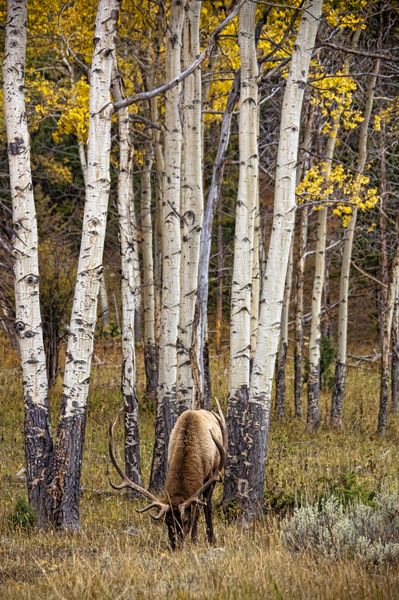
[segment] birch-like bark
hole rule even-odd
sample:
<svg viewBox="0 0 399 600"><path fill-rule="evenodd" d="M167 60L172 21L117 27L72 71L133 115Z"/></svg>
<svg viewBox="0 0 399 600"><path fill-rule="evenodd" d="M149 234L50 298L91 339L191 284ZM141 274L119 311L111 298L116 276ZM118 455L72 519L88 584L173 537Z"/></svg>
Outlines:
<svg viewBox="0 0 399 600"><path fill-rule="evenodd" d="M156 176L155 183L155 204L156 208L154 222L154 293L155 315L155 337L157 349L157 385L158 383L159 361L158 357L161 332L161 302L162 280L162 265L161 236L162 232L161 221L162 208L163 188L164 158L161 140L160 130L152 128L152 142L154 151ZM158 123L159 119L158 101L156 97L150 100L150 112L152 122Z"/></svg>
<svg viewBox="0 0 399 600"><path fill-rule="evenodd" d="M252 372L245 429L246 433L241 463L237 500L244 509L247 518L259 512L263 497L264 477L274 369L280 334L280 323L285 281L294 226L296 205L295 201L296 169L298 151L300 120L304 91L306 86L310 62L321 12L322 0L306 0L304 7L299 30L293 50L290 71L287 79L282 108L277 164L273 224L270 241L267 264L261 289L260 311L255 360Z"/></svg>
<svg viewBox="0 0 399 600"><path fill-rule="evenodd" d="M311 328L309 343L309 370L307 388L307 398L308 402L307 419L307 427L309 431L315 431L320 425L320 408L319 404L320 390L320 358L322 299L325 275L325 263L327 232L327 220L328 208L325 206L321 206L318 211L317 220L317 234L315 254L315 271L312 292L312 311ZM326 183L329 181L340 122L341 111L337 110L338 114L334 120L331 131L328 138L325 156L325 160L323 172L324 179Z"/></svg>
<svg viewBox="0 0 399 600"><path fill-rule="evenodd" d="M392 351L391 374L391 384L392 406L392 411L394 415L399 415L399 291L397 288L396 293L392 329Z"/></svg>
<svg viewBox="0 0 399 600"><path fill-rule="evenodd" d="M293 243L292 241L289 255L289 259L285 285L284 292L284 296L281 321L281 328L279 346L276 361L275 383L276 399L276 416L278 420L283 420L286 414L286 393L285 376L286 360L288 348L288 333L289 311L292 284L293 264Z"/></svg>
<svg viewBox="0 0 399 600"><path fill-rule="evenodd" d="M220 354L222 346L223 313L223 289L224 275L223 277L224 262L223 251L224 253L223 234L223 203L221 197L218 204L217 242L217 281L216 304L215 342L217 355Z"/></svg>
<svg viewBox="0 0 399 600"><path fill-rule="evenodd" d="M259 197L259 185L258 190L255 209L254 234L253 248L252 271L251 310L250 320L251 324L251 340L250 344L251 348L251 369L256 350L257 332L259 317L260 284L260 243L261 229L260 220Z"/></svg>
<svg viewBox="0 0 399 600"><path fill-rule="evenodd" d="M295 313L295 343L294 366L294 398L295 416L299 418L303 417L302 402L302 385L303 381L302 370L302 362L304 338L304 324L303 320L304 300L304 278L306 255L308 228L308 209L305 205L300 208L299 231L298 256L296 276Z"/></svg>
<svg viewBox="0 0 399 600"><path fill-rule="evenodd" d="M153 227L151 210L152 198L151 172L154 158L154 153L152 141L147 141L145 149L145 155L144 166L141 179L142 184L141 195L141 229L143 268L143 303L144 325L144 351L146 378L146 392L148 397L155 400L157 388L158 360L157 356L158 352L156 343L155 330L155 300L154 277L153 242Z"/></svg>
<svg viewBox="0 0 399 600"><path fill-rule="evenodd" d="M100 308L99 312L104 327L109 327L110 323L110 314L108 294L105 278L104 267L103 269L102 276L100 281L100 285L99 300Z"/></svg>
<svg viewBox="0 0 399 600"><path fill-rule="evenodd" d="M119 232L121 259L122 336L122 365L121 388L124 405L125 453L125 470L128 477L137 483L141 484L139 420L139 409L136 389L135 324L137 312L137 304L140 293L140 281L138 261L138 241L134 202L133 175L133 145L131 139L129 112L128 108L121 108L118 112L119 142L118 199ZM123 87L115 60L111 89L114 100L119 102L123 97Z"/></svg>
<svg viewBox="0 0 399 600"><path fill-rule="evenodd" d="M302 361L304 337L304 325L303 321L304 299L304 278L306 255L308 228L308 207L304 204L299 211L298 236L298 255L296 269L295 298L295 321L294 326L295 330L294 335L295 339L294 362L294 398L295 416L302 419ZM297 169L297 184L299 183L304 171L309 167L310 160L309 160L312 141L312 133L315 111L315 105L311 103L307 117L302 146L300 150L301 156Z"/></svg>
<svg viewBox="0 0 399 600"><path fill-rule="evenodd" d="M100 281L99 304L99 313L102 323L104 327L109 327L110 323L110 313L108 293L106 285L104 267L103 269L102 276ZM85 188L86 190L87 182L87 160L85 144L82 142L78 142L79 157L80 161ZM73 70L71 78L73 84L74 81L73 75Z"/></svg>
<svg viewBox="0 0 399 600"><path fill-rule="evenodd" d="M230 335L230 381L227 420L227 426L229 445L226 466L224 493L226 502L235 495L239 468L240 464L239 459L243 445L245 417L250 383L252 268L254 245L254 228L258 182L258 88L257 81L258 69L255 39L255 27L256 3L248 1L242 6L239 16L239 37L241 74L239 113L239 181L237 198L234 245L234 256L231 299Z"/></svg>
<svg viewBox="0 0 399 600"><path fill-rule="evenodd" d="M151 477L151 487L156 490L162 489L166 477L167 453L170 432L178 415L176 397L177 363L177 347L180 295L180 255L181 251L180 230L181 157L182 135L179 106L180 98L180 84L166 92L165 132L164 137L164 153L165 165L163 181L162 216L162 295L161 318L161 335L159 347L159 367L157 412L155 430L155 441ZM184 16L184 3L180 0L172 0L171 4L169 25L167 33L166 56L166 77L168 81L177 76L180 71L183 20Z"/></svg>
<svg viewBox="0 0 399 600"><path fill-rule="evenodd" d="M312 314L309 344L309 369L307 389L308 410L307 415L307 427L310 432L317 430L320 425L320 408L319 404L320 390L320 364L322 299L325 277L326 243L327 237L327 219L328 209L325 205L318 210L315 270L312 293ZM332 166L332 162L343 109L341 105L336 111L327 143L325 158L325 165L323 174L326 185L329 180ZM360 26L354 33L352 41L352 48L356 47L361 31ZM351 58L350 54L344 59L343 72L348 74Z"/></svg>
<svg viewBox="0 0 399 600"><path fill-rule="evenodd" d="M110 180L110 162L112 102L110 93L111 77L115 48L116 24L120 2L116 0L99 0L94 37L94 48L91 68L89 109L90 113L87 164L87 184L81 246L77 274L77 279L68 339L60 421L58 427L52 478L49 486L52 520L56 526L74 531L79 529L80 482L87 402L95 327L97 315L97 302L102 272L102 265Z"/></svg>
<svg viewBox="0 0 399 600"><path fill-rule="evenodd" d="M183 81L183 137L184 151L182 157L181 222L181 241L180 300L179 329L177 360L177 415L193 406L193 376L190 357L190 353L198 276L199 247L203 216L202 152L202 114L201 91L201 69L197 70ZM186 10L183 33L183 55L185 68L200 54L200 26L201 0L191 0Z"/></svg>
<svg viewBox="0 0 399 600"><path fill-rule="evenodd" d="M232 116L239 94L240 71L237 71L231 88L222 120L219 141L215 161L213 168L211 184L208 193L207 203L205 208L200 240L200 251L198 273L197 296L194 317L192 337L191 358L194 381L194 408L210 408L210 396L207 384L205 357L207 350L207 315L208 293L208 276L212 236L212 227L214 215L220 194L223 179L224 161L230 137Z"/></svg>
<svg viewBox="0 0 399 600"><path fill-rule="evenodd" d="M380 382L380 393L379 410L377 428L377 433L382 436L385 435L387 425L388 415L389 387L389 364L390 346L393 316L395 303L399 281L399 244L398 242L392 264L387 296L386 308L383 320L383 325L381 349ZM396 229L398 235L399 233L399 216L396 223Z"/></svg>
<svg viewBox="0 0 399 600"><path fill-rule="evenodd" d="M348 226L345 232L344 246L340 278L340 288L338 322L338 345L334 384L331 407L330 422L333 427L341 427L342 423L343 404L345 391L346 375L347 349L348 309L348 301L351 259L357 216L357 208L354 206ZM367 138L374 98L374 93L380 66L380 61L378 58L375 63L373 74L370 80L365 107L364 119L360 128L358 151L357 172L361 175L364 170L367 158Z"/></svg>
<svg viewBox="0 0 399 600"><path fill-rule="evenodd" d="M40 308L37 221L34 201L30 159L30 143L25 102L25 76L27 1L23 0L8 0L3 69L4 91L4 103L13 218L13 241L15 292L15 320L14 327L18 341L23 379L24 411L24 438L28 495L29 501L36 511L38 527L46 527L47 517L44 502L46 494L46 474L52 454L52 439L51 435L46 366Z"/></svg>

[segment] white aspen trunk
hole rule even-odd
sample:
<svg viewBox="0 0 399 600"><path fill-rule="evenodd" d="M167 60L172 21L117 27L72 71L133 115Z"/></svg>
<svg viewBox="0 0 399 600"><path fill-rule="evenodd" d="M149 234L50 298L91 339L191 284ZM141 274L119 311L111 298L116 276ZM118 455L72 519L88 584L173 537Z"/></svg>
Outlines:
<svg viewBox="0 0 399 600"><path fill-rule="evenodd" d="M203 216L202 151L201 70L197 69L195 73L185 79L183 89L183 137L184 149L182 157L181 220L181 252L179 332L177 362L177 415L193 406L193 374L191 366L190 353L192 338L192 329L197 291L199 247ZM201 0L191 0L186 9L183 36L184 67L189 66L200 53L199 28L200 24Z"/></svg>
<svg viewBox="0 0 399 600"><path fill-rule="evenodd" d="M277 164L273 222L268 255L261 293L257 346L251 379L245 428L247 434L238 484L238 500L248 518L260 511L263 495L265 466L274 369L280 334L280 325L286 275L295 219L295 207L296 165L297 161L301 110L315 38L321 13L322 0L307 0L304 6L301 21L292 56L290 69L285 88L281 118Z"/></svg>
<svg viewBox="0 0 399 600"><path fill-rule="evenodd" d="M118 201L119 231L121 258L122 335L122 368L121 387L124 404L125 452L125 470L129 478L137 483L141 484L140 455L139 410L136 388L135 324L137 312L137 302L140 292L140 282L138 260L138 241L134 202L133 175L133 146L131 138L129 115L129 111L127 107L118 110L119 139ZM115 101L120 101L124 97L122 82L118 73L115 60L111 89Z"/></svg>
<svg viewBox="0 0 399 600"><path fill-rule="evenodd" d="M110 162L112 106L110 88L115 48L116 24L120 2L116 0L99 0L95 27L93 56L91 68L89 109L90 114L87 161L87 182L81 246L77 272L77 279L68 339L60 421L58 428L52 479L49 489L53 522L60 528L79 530L80 481L87 402L99 290L102 273L102 265L110 181Z"/></svg>
<svg viewBox="0 0 399 600"><path fill-rule="evenodd" d="M144 166L141 179L142 183L141 198L141 231L143 266L143 303L144 325L144 349L146 380L147 384L146 389L147 395L154 400L156 399L157 381L157 351L155 331L155 300L154 277L153 242L153 227L151 211L152 199L151 173L154 156L153 144L150 140L146 145Z"/></svg>
<svg viewBox="0 0 399 600"><path fill-rule="evenodd" d="M104 268L101 276L100 285L99 300L100 308L99 313L104 327L109 327L110 323L110 315L108 294L106 285Z"/></svg>
<svg viewBox="0 0 399 600"><path fill-rule="evenodd" d="M325 205L318 210L317 221L317 234L315 254L315 271L312 291L311 320L311 328L309 340L309 370L307 388L307 398L308 402L307 419L307 427L310 432L315 431L320 425L320 408L319 404L320 388L320 362L322 298L323 292L326 266L325 262L327 231L327 221L328 209ZM341 111L339 113L335 119L327 143L325 158L325 166L323 170L324 181L328 183L332 166L332 162L340 123Z"/></svg>
<svg viewBox="0 0 399 600"><path fill-rule="evenodd" d="M216 303L215 334L215 344L218 357L221 351L222 345L223 312L223 282L224 278L223 275L224 259L223 254L224 250L223 239L223 226L222 219L223 205L221 197L218 204L217 233L217 280Z"/></svg>
<svg viewBox="0 0 399 600"><path fill-rule="evenodd" d="M320 427L320 408L319 404L320 390L320 371L321 323L322 299L325 277L325 272L327 229L327 220L328 208L324 206L318 211L315 271L312 293L312 311L311 328L309 343L309 370L307 388L308 409L307 414L307 428L311 433ZM323 174L325 182L329 181L333 158L343 109L341 105L337 110L333 121L326 148L325 163ZM348 74L351 57L349 53L343 64L343 71ZM353 37L352 48L356 46L362 29L358 28Z"/></svg>
<svg viewBox="0 0 399 600"><path fill-rule="evenodd" d="M155 193L155 207L156 205L154 224L154 291L155 313L155 336L157 348L157 380L158 382L159 361L158 356L161 333L161 301L162 279L162 263L161 240L162 230L161 223L163 188L164 162L164 156L161 141L160 130L152 128L152 140L154 152L156 176ZM158 123L159 119L158 102L157 97L150 99L150 112L152 123Z"/></svg>
<svg viewBox="0 0 399 600"><path fill-rule="evenodd" d="M304 278L308 228L308 208L302 205L301 209L299 225L299 243L297 269L295 304L295 344L294 367L294 394L295 416L299 418L303 417L302 406L302 384L303 380L302 373L302 361L304 337L303 309L304 305Z"/></svg>
<svg viewBox="0 0 399 600"><path fill-rule="evenodd" d="M254 234L253 250L252 269L252 278L251 311L250 319L251 325L251 360L252 362L256 351L257 331L259 319L260 282L260 239L261 231L259 205L259 185L258 190L255 211Z"/></svg>
<svg viewBox="0 0 399 600"><path fill-rule="evenodd" d="M304 334L303 314L304 296L304 276L306 256L308 225L308 207L304 204L300 209L300 217L298 227L298 254L296 270L295 301L295 330L294 335L295 339L294 362L294 394L295 416L302 419L302 361ZM311 104L308 114L303 139L303 144L301 150L301 159L298 164L296 176L298 185L304 171L309 165L309 158L312 141L312 132L315 110L315 106Z"/></svg>
<svg viewBox="0 0 399 600"><path fill-rule="evenodd" d="M208 383L206 359L208 343L207 332L207 316L209 264L211 249L213 217L218 203L223 179L224 165L224 160L229 142L231 127L232 114L239 96L240 71L236 71L223 116L220 131L220 136L215 160L212 173L212 179L205 208L200 240L200 250L198 276L197 294L193 326L192 346L190 352L195 385L194 400L194 408L205 408L210 409L211 405L210 398L210 391Z"/></svg>
<svg viewBox="0 0 399 600"><path fill-rule="evenodd" d="M320 354L321 332L321 316L323 288L325 273L325 261L327 230L327 220L328 208L324 206L318 210L317 217L317 235L315 255L315 270L312 293L312 309L311 329L309 341L309 369L307 387L307 398L308 402L307 419L307 427L309 431L315 431L320 425L320 409L319 405L320 385ZM331 158L326 160L326 168L323 173L327 182L331 168L332 154ZM333 141L334 147L336 138L329 137L329 142Z"/></svg>
<svg viewBox="0 0 399 600"><path fill-rule="evenodd" d="M288 333L289 311L292 284L293 264L293 248L294 244L292 240L289 256L288 266L284 291L284 296L282 312L280 339L276 362L275 384L276 398L276 415L279 420L284 419L286 412L286 397L285 374L286 361L288 346Z"/></svg>
<svg viewBox="0 0 399 600"><path fill-rule="evenodd" d="M391 375L391 384L392 406L392 411L394 415L399 415L399 290L397 287L395 302L392 329L392 352Z"/></svg>
<svg viewBox="0 0 399 600"><path fill-rule="evenodd" d="M256 205L258 194L258 87L257 82L258 68L256 52L255 33L256 2L246 1L240 10L239 19L239 39L241 68L239 130L239 182L236 209L233 274L232 283L230 329L230 384L227 417L227 425L229 445L226 467L225 488L225 502L235 496L240 457L244 434L244 421L250 383L252 270L254 246L254 228Z"/></svg>
<svg viewBox="0 0 399 600"><path fill-rule="evenodd" d="M151 478L151 487L156 490L163 488L166 475L167 451L170 433L177 416L176 390L177 368L177 347L180 295L180 254L181 250L180 235L181 151L182 137L179 106L181 86L177 85L166 93L165 131L164 138L164 153L165 165L163 183L162 214L162 295L161 318L161 336L159 348L159 364L158 395L155 442ZM166 47L166 81L171 80L179 74L180 66L184 4L181 0L172 0Z"/></svg>
<svg viewBox="0 0 399 600"><path fill-rule="evenodd" d="M388 417L389 385L389 361L392 326L395 303L399 281L399 244L398 242L392 264L391 273L387 296L386 309L383 320L382 342L381 346L380 385L380 391L379 410L377 428L377 433L381 436L385 436ZM399 216L396 223L396 230L399 234Z"/></svg>
<svg viewBox="0 0 399 600"><path fill-rule="evenodd" d="M330 422L333 427L341 427L346 378L347 346L348 312L348 301L350 274L351 259L357 216L357 208L354 206L348 226L345 232L344 246L340 277L339 313L338 314L338 345L336 365L330 417ZM357 173L363 174L367 158L367 138L374 98L374 93L381 62L378 58L375 63L373 75L370 80L364 115L364 119L360 127L358 154Z"/></svg>
<svg viewBox="0 0 399 600"><path fill-rule="evenodd" d="M8 0L3 70L4 90L4 101L11 196L12 200L14 273L15 281L15 319L14 328L18 340L23 380L24 410L24 436L28 497L36 512L38 527L46 527L47 517L44 502L46 491L46 474L52 454L52 443L48 396L48 388L39 295L38 234L31 173L30 156L30 143L25 102L25 76L27 2L23 0Z"/></svg>
<svg viewBox="0 0 399 600"><path fill-rule="evenodd" d="M105 279L105 273L103 269L100 285L99 300L99 314L104 327L109 327L110 323L110 316L109 301L107 289ZM85 145L83 142L78 142L79 157L81 166L84 183L86 190L87 184L87 159Z"/></svg>

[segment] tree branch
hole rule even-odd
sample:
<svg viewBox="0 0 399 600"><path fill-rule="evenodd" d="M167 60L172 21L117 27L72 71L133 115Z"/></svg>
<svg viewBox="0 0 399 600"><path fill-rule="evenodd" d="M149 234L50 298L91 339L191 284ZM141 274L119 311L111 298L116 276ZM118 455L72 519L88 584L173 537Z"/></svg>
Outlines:
<svg viewBox="0 0 399 600"><path fill-rule="evenodd" d="M237 15L245 0L239 0L229 15L219 24L214 29L209 38L208 44L204 51L200 54L194 62L181 72L174 79L151 90L139 93L120 100L114 103L114 110L117 111L122 108L134 103L150 99L168 91L180 83L195 71L207 57L209 57L217 40L219 34Z"/></svg>

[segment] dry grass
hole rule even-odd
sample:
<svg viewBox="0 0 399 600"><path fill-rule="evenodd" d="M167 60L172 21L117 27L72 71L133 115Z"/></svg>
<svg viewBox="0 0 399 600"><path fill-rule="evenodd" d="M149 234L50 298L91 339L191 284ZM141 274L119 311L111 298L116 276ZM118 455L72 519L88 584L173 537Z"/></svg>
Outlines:
<svg viewBox="0 0 399 600"><path fill-rule="evenodd" d="M0 598L44 598L180 598L274 598L278 599L305 598L396 598L399 582L397 566L368 570L365 566L350 560L336 562L317 560L311 555L293 555L282 547L279 536L278 516L271 511L250 529L243 530L236 525L225 523L221 514L217 515L216 527L219 543L215 549L205 545L203 527L198 545L187 544L184 550L174 553L168 551L165 528L153 523L146 515L137 515L130 501L109 489L108 478L111 473L106 447L106 426L120 404L118 351L111 346L97 348L97 356L107 362L93 369L83 475L82 534L73 536L13 531L7 520L17 497L25 495L25 487L14 475L23 465L22 424L23 410L16 356L4 351L0 376L0 488ZM346 474L353 473L358 491L398 490L399 434L398 422L392 422L384 441L374 435L378 395L377 372L356 370L350 373L344 432L331 432L325 427L315 436L308 436L302 422L292 419L272 425L267 474L267 496L269 504L284 512L295 501L312 500L340 486ZM142 439L144 472L147 477L152 443L152 411L142 405ZM214 390L219 398L226 399L227 367L224 360L214 358ZM324 411L328 406L329 394L324 394L322 403Z"/></svg>

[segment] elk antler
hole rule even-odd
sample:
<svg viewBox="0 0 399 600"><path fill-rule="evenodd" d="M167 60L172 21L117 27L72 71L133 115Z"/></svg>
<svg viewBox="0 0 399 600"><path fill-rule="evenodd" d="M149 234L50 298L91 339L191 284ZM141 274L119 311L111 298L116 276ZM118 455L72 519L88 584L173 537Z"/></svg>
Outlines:
<svg viewBox="0 0 399 600"><path fill-rule="evenodd" d="M219 403L217 399L216 401L218 410L218 414L212 411L212 413L217 419L221 429L223 444L221 444L217 438L216 439L211 430L209 430L211 436L220 453L220 460L217 468L213 474L197 491L197 492L184 502L179 505L180 514L183 516L185 511L190 504L195 502L197 504L205 504L200 500L200 496L214 483L221 481L220 474L225 465L227 450L227 430L224 416Z"/></svg>
<svg viewBox="0 0 399 600"><path fill-rule="evenodd" d="M161 519L170 508L170 505L163 502L150 492L138 484L137 484L130 479L119 465L115 457L114 443L114 439L113 435L115 426L122 408L117 414L116 419L109 425L109 453L111 461L116 470L122 479L122 483L118 485L113 484L110 479L110 485L115 489L131 488L139 493L151 501L151 504L141 509L135 509L139 512L145 512L153 508L159 508L160 512L156 515L151 515L151 517L157 520Z"/></svg>

